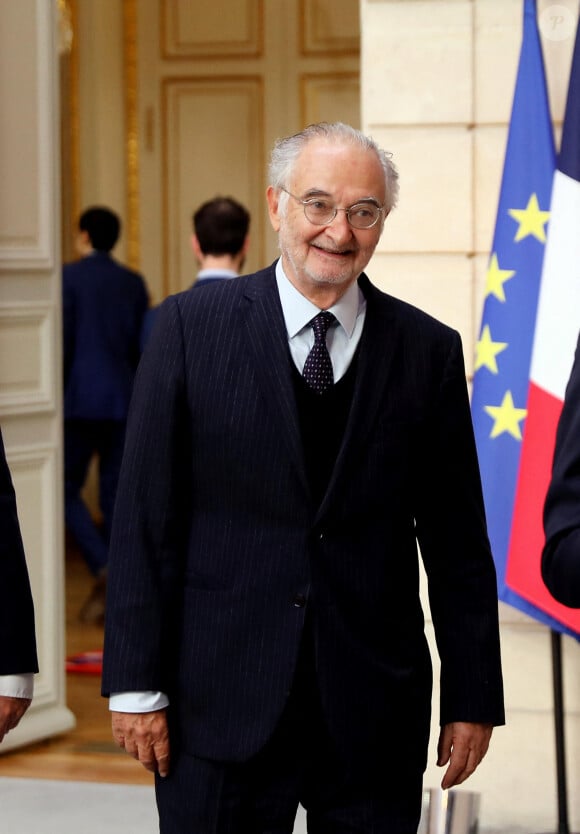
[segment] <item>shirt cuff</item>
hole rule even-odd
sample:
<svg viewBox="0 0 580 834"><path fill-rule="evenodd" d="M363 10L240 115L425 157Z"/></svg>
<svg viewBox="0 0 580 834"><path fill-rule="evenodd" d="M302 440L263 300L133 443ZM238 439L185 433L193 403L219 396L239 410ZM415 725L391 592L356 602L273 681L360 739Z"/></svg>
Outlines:
<svg viewBox="0 0 580 834"><path fill-rule="evenodd" d="M34 684L34 674L28 674L8 675L0 675L0 696L20 698L30 700L33 698Z"/></svg>
<svg viewBox="0 0 580 834"><path fill-rule="evenodd" d="M154 711L166 708L169 704L169 699L164 693L155 691L145 691L141 692L133 692L111 693L109 700L109 707L110 711L133 713L141 713Z"/></svg>

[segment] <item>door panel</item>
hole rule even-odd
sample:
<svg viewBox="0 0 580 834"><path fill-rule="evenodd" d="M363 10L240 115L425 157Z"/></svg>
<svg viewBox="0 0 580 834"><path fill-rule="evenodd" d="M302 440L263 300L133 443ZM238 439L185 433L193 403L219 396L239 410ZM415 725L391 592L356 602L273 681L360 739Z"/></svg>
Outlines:
<svg viewBox="0 0 580 834"><path fill-rule="evenodd" d="M276 138L297 131L312 121L340 119L359 126L359 59L358 4L345 0L330 3L325 0L218 0L209 5L201 0L136 0L137 114L138 175L135 181L134 203L138 206L139 265L148 281L154 302L191 285L197 270L190 247L192 213L200 203L219 194L233 196L248 206L252 215L251 244L245 270L256 270L277 257L277 243L269 224L265 202L266 170L270 149Z"/></svg>

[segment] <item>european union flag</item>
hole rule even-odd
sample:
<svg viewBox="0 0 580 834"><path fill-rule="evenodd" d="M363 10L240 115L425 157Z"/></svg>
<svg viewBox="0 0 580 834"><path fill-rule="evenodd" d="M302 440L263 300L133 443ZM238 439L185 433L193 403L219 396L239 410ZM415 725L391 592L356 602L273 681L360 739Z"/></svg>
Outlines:
<svg viewBox="0 0 580 834"><path fill-rule="evenodd" d="M524 0L523 37L515 90L492 250L488 266L482 324L477 344L472 399L472 413L479 457L490 538L497 570L499 598L555 629L563 630L561 625L507 587L506 570L527 406L532 352L553 178L556 160L541 45L537 23L535 0Z"/></svg>

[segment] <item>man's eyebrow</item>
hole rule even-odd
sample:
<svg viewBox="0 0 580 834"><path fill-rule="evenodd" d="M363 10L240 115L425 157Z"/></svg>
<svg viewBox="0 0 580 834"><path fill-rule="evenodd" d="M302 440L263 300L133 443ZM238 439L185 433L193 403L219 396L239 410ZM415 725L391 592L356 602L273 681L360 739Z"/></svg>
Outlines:
<svg viewBox="0 0 580 834"><path fill-rule="evenodd" d="M354 202L353 205L357 205L363 203L370 203L375 205L380 208L382 204L380 202L376 197L371 196L367 196L359 199Z"/></svg>
<svg viewBox="0 0 580 834"><path fill-rule="evenodd" d="M321 189L316 188L312 188L304 193L303 199L313 199L317 197L323 197L333 200L333 198L331 194ZM382 206L376 197L367 196L369 197L363 197L355 201L352 205L358 205L362 203L369 203L374 205L379 208Z"/></svg>
<svg viewBox="0 0 580 834"><path fill-rule="evenodd" d="M323 197L332 199L332 195L324 190L316 188L311 188L305 192L303 199L307 199L317 197Z"/></svg>

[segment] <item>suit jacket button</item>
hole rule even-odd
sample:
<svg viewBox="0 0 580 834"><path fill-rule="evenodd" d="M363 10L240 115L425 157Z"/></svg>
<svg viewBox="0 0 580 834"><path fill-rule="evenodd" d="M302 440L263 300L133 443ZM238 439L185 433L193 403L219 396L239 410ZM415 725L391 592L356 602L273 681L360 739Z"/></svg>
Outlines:
<svg viewBox="0 0 580 834"><path fill-rule="evenodd" d="M304 594L298 593L293 597L293 603L294 607L301 608L305 607L307 602L307 598Z"/></svg>

